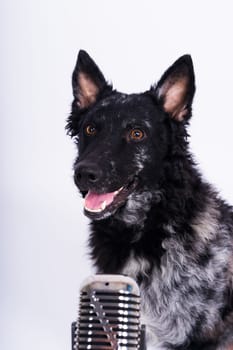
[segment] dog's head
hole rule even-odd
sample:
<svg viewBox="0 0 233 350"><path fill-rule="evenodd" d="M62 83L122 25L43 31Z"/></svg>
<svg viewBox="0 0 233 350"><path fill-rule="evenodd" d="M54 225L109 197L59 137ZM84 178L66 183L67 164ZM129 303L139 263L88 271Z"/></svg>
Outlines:
<svg viewBox="0 0 233 350"><path fill-rule="evenodd" d="M85 214L94 220L106 218L116 212L119 217L129 218L124 221L134 222L140 219L135 214L135 208L141 211L146 210L152 195L159 186L165 164L168 160L174 143L174 131L184 126L191 115L191 106L195 88L193 68L191 57L186 55L177 60L164 74L157 85L144 93L138 94L126 94L115 91L106 81L102 73L94 62L85 51L80 50L72 78L74 99L72 105L72 111L68 121L67 128L70 135L75 138L78 146L78 156L74 165L74 177L75 183L85 198Z"/></svg>

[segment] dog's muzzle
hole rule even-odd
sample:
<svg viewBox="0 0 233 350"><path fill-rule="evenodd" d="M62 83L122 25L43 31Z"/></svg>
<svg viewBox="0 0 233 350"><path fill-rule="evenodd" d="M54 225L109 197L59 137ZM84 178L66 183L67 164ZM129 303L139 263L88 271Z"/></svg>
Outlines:
<svg viewBox="0 0 233 350"><path fill-rule="evenodd" d="M138 181L137 177L132 177L126 181L122 184L114 184L110 177L107 179L106 175L99 166L95 163L91 163L84 161L80 161L77 165L75 169L74 177L75 185L79 188L81 192L85 193L84 206L84 211L85 215L93 219L99 220L111 215L120 207L124 205L129 195L133 192L137 185Z"/></svg>

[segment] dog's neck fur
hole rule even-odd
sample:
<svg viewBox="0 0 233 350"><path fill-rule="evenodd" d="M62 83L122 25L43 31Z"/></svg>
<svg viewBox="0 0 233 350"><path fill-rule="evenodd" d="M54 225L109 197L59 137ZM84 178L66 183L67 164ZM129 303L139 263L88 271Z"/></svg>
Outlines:
<svg viewBox="0 0 233 350"><path fill-rule="evenodd" d="M170 161L164 168L161 180L155 189L145 189L140 192L136 192L130 196L125 206L112 216L104 220L98 221L93 221L91 225L92 231L89 242L91 249L91 255L99 273L120 273L122 268L132 252L135 250L138 256L145 257L151 262L151 267L155 263L160 267L160 260L164 252L162 242L173 234L180 235L190 235L190 240L192 240L192 229L186 225L193 220L205 207L208 200L208 186L203 183L199 174L191 162L186 159L185 161L174 162ZM178 182L177 178L183 179L189 175L190 180L186 182ZM150 269L150 263L148 263L146 268ZM140 282L140 274L136 277ZM153 223L156 217L156 225Z"/></svg>

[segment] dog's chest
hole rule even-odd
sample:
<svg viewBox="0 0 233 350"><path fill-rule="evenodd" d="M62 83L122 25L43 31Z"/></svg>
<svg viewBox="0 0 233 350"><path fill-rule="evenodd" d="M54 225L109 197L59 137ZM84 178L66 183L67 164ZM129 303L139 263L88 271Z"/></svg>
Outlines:
<svg viewBox="0 0 233 350"><path fill-rule="evenodd" d="M140 285L141 297L141 322L146 325L147 332L148 344L156 346L156 348L160 348L164 342L168 341L175 344L182 343L185 339L186 335L190 330L192 321L187 319L187 304L184 308L183 304L184 300L182 289L177 285L177 281L183 280L181 276L182 272L173 264L163 266L161 269L155 266L151 270L149 261L143 258L138 258L131 254L121 273L128 275L136 280L139 275L142 280ZM182 322L182 319L186 319L186 322Z"/></svg>
<svg viewBox="0 0 233 350"><path fill-rule="evenodd" d="M207 288L212 294L215 291L214 272L217 268L212 266L214 262L204 269L193 261L192 257L187 255L181 245L175 244L171 241L170 243L164 243L165 248L171 248L164 255L161 260L161 265L159 269L156 265L152 267L150 262L146 258L138 257L132 253L121 272L128 275L137 280L139 276L141 281L140 286L141 296L142 322L146 324L147 332L150 341L157 349L162 344L168 342L175 344L181 344L186 341L187 335L192 334L196 326L197 320L205 320L201 330L197 331L204 334L209 329L214 329L216 321L219 317L219 310L222 305L221 297L217 296L213 300L205 298L207 297L201 292ZM223 294L219 285L219 295ZM215 260L219 262L219 257Z"/></svg>
<svg viewBox="0 0 233 350"><path fill-rule="evenodd" d="M161 274L157 268L150 269L151 264L149 262L146 258L135 257L132 252L124 266L121 273L127 275L136 280L140 277L142 281L140 285L141 303L141 322L146 325L147 336L149 343L153 343L153 346L158 346L159 342L160 342L158 336L161 330L166 328L166 325L161 323L159 319L163 315L164 320L169 318L170 313L170 309L168 303L164 306L164 301L166 298L171 299L171 294L167 289L166 295L161 291L164 290L164 284L161 277Z"/></svg>
<svg viewBox="0 0 233 350"><path fill-rule="evenodd" d="M129 257L124 266L122 269L122 274L128 275L136 280L137 280L139 274L141 274L147 277L150 266L150 264L148 260L144 258L140 258L140 257L135 258L133 253L131 253L130 257Z"/></svg>

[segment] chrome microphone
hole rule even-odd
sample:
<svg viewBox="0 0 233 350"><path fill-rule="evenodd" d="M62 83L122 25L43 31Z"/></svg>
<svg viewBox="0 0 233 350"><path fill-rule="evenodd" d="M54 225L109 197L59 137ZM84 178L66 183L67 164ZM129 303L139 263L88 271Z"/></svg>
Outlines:
<svg viewBox="0 0 233 350"><path fill-rule="evenodd" d="M81 288L80 294L79 313L78 320L72 324L72 350L140 350L145 349L144 334L144 330L141 326L140 321L140 296L138 284L132 278L121 275L94 275L85 280Z"/></svg>

